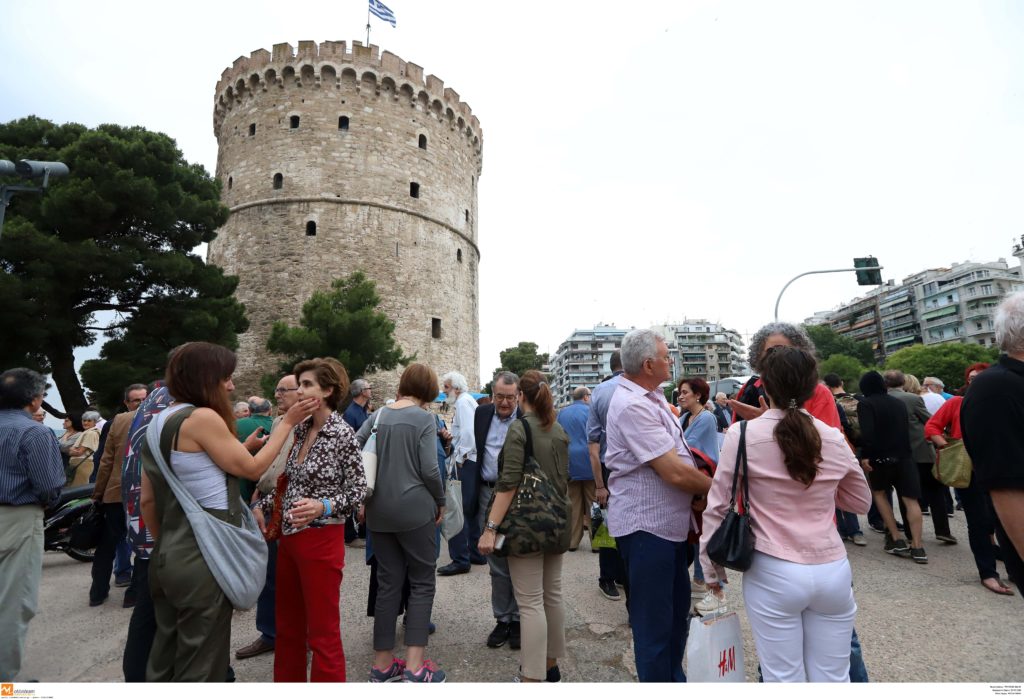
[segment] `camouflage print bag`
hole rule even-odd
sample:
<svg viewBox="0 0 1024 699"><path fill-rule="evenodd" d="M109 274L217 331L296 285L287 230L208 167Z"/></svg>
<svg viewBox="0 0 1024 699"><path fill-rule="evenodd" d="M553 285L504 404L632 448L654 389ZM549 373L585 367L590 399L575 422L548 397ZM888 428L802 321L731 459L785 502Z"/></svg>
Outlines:
<svg viewBox="0 0 1024 699"><path fill-rule="evenodd" d="M534 456L531 429L525 418L519 418L525 431L525 443L522 480L517 490L507 513L496 531L505 536L505 544L494 552L498 556L535 554L540 553L556 554L568 551L570 535L568 524L571 508L564 484L560 489L540 467Z"/></svg>

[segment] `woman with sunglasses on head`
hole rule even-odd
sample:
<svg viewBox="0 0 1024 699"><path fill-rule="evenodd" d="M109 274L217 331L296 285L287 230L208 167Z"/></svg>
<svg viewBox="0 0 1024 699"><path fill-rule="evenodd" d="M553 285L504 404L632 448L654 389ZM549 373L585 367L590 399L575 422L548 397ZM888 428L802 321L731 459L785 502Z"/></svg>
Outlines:
<svg viewBox="0 0 1024 699"><path fill-rule="evenodd" d="M155 542L149 570L149 582L157 627L146 671L147 682L224 681L228 672L232 605L207 565L185 513L161 471L150 456L143 459L141 506L144 520ZM209 514L240 527L243 507L238 489L238 478L259 479L285 441L285 430L265 440L253 435L244 445L237 440L230 396L234 388L232 378L237 356L226 348L206 342L193 342L180 346L169 360L165 383L175 402L156 416L147 429L162 434L170 421L180 424L171 443L169 466L183 486ZM314 403L308 400L289 411L284 420L294 425L311 413ZM192 410L182 421L179 411ZM254 457L250 452L264 446ZM143 456L150 451L146 443Z"/></svg>
<svg viewBox="0 0 1024 699"><path fill-rule="evenodd" d="M856 607L851 586L851 571L844 546L833 521L834 508L866 514L871 498L864 475L840 431L814 417L801 407L815 392L818 381L815 358L805 349L780 346L768 350L760 361L761 377L769 408L760 416L746 423L745 447L749 485L749 510L755 540L752 564L743 577L744 598L765 682L849 682L851 641ZM728 431L704 514L701 555L708 588L717 588L715 569L707 555L707 544L722 522L729 507L731 488L740 446L741 427L735 425Z"/></svg>

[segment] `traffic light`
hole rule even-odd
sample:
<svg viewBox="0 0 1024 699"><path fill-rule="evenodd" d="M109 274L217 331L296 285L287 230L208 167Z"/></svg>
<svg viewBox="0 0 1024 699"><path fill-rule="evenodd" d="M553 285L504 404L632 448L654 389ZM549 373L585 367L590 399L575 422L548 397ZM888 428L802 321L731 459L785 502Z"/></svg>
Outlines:
<svg viewBox="0 0 1024 699"><path fill-rule="evenodd" d="M854 266L856 270L857 284L864 286L876 286L882 284L881 270L877 258L873 257L854 258Z"/></svg>

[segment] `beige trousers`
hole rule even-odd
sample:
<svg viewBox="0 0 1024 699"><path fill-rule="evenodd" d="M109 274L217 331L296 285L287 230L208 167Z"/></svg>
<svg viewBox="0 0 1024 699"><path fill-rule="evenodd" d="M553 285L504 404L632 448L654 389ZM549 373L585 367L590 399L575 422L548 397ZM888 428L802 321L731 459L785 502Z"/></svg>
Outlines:
<svg viewBox="0 0 1024 699"><path fill-rule="evenodd" d="M565 657L565 619L561 590L562 554L535 554L528 556L511 556L507 558L521 623L521 672L525 678L542 681L546 678L547 658Z"/></svg>
<svg viewBox="0 0 1024 699"><path fill-rule="evenodd" d="M36 613L42 568L43 542L43 508L37 505L0 506L0 681L12 682L20 670L29 623Z"/></svg>
<svg viewBox="0 0 1024 699"><path fill-rule="evenodd" d="M577 549L581 541L584 525L590 530L590 508L596 497L595 481L590 480L570 481L568 485L568 493L571 504L570 535L570 549Z"/></svg>

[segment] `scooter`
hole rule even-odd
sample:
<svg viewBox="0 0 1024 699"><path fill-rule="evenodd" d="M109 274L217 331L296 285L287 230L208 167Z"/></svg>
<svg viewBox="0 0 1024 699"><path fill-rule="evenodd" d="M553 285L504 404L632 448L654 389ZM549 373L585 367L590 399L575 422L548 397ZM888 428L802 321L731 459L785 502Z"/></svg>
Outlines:
<svg viewBox="0 0 1024 699"><path fill-rule="evenodd" d="M91 484L63 490L55 504L44 511L44 551L61 551L77 561L92 563L96 549L78 549L70 546L70 535L72 527L87 513L92 505L91 497L94 487Z"/></svg>

